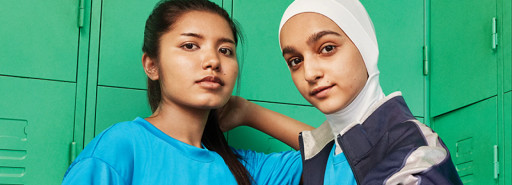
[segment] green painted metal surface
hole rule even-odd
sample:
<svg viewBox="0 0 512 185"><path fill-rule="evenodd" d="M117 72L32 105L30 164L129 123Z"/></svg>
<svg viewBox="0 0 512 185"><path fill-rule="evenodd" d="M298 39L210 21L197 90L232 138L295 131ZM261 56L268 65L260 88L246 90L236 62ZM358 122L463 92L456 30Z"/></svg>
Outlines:
<svg viewBox="0 0 512 185"><path fill-rule="evenodd" d="M99 49L99 65L98 84L103 85L144 89L146 88L146 76L143 70L141 61L142 53L141 49L142 47L145 22L157 1L157 0L148 1L128 0L110 0L103 1L101 19L101 37Z"/></svg>
<svg viewBox="0 0 512 185"><path fill-rule="evenodd" d="M99 86L98 89L97 101L95 135L99 134L103 130L116 123L124 121L129 121L133 120L137 117L147 117L151 115L151 111L147 101L146 90L138 90L118 88L107 87L103 87Z"/></svg>
<svg viewBox="0 0 512 185"><path fill-rule="evenodd" d="M7 75L58 80L75 82L76 77L76 67L78 44L78 36L77 15L78 1L56 0L52 1L0 1L0 22L3 26L0 29L0 58L0 74Z"/></svg>
<svg viewBox="0 0 512 185"><path fill-rule="evenodd" d="M0 179L0 184L20 184L29 185L52 184L60 184L70 161L69 155L70 151L70 145L73 140L74 106L75 92L75 84L73 83L0 76Z"/></svg>
<svg viewBox="0 0 512 185"><path fill-rule="evenodd" d="M504 185L508 184L512 184L512 91L504 94L504 105L503 118L504 116L503 133L504 137L503 142L503 146L501 146L502 150L500 150L500 154L504 154L500 158L501 163L503 171L500 176L502 176Z"/></svg>
<svg viewBox="0 0 512 185"><path fill-rule="evenodd" d="M436 116L492 96L497 94L497 60L496 51L492 49L492 18L496 16L496 0L488 0L484 1L478 0L458 1L431 0L431 27L430 31L431 35L431 79L430 83L431 91L431 116Z"/></svg>
<svg viewBox="0 0 512 185"><path fill-rule="evenodd" d="M380 80L383 91L387 94L397 91L402 91L404 98L415 116L424 116L424 86L423 63L423 29L424 25L423 20L423 0L405 0L385 1L363 0L361 1L366 8L374 24L380 51L379 56L379 60Z"/></svg>
<svg viewBox="0 0 512 185"><path fill-rule="evenodd" d="M497 26L503 31L499 35L501 39L499 44L502 49L503 58L504 66L503 71L504 69L504 82L503 84L505 93L512 90L512 1L508 0L502 0L502 9L501 24Z"/></svg>
<svg viewBox="0 0 512 185"><path fill-rule="evenodd" d="M278 32L280 20L283 13L287 6L292 2L291 0L279 1L273 1L269 0L261 1L233 0L233 18L239 22L246 42L242 44L242 48L238 47L239 60L240 64L243 68L240 74L241 80L240 95L247 99L308 105L310 105L299 93L293 83L287 66L282 56L278 40Z"/></svg>
<svg viewBox="0 0 512 185"><path fill-rule="evenodd" d="M494 145L497 145L497 105L497 98L493 97L477 103L434 118L432 125L433 129L437 132L449 149L454 163L464 184L469 185L489 185L496 184L494 177Z"/></svg>
<svg viewBox="0 0 512 185"><path fill-rule="evenodd" d="M228 133L228 141L229 145L236 148L245 149L251 149L260 152L268 153L289 150L293 150L289 146L272 137L253 128L242 126L234 129ZM269 103L255 102L259 105L272 110L283 114L308 124L314 127L318 127L322 123L325 121L325 116L319 111L316 108L308 106L298 106L282 104L273 103Z"/></svg>

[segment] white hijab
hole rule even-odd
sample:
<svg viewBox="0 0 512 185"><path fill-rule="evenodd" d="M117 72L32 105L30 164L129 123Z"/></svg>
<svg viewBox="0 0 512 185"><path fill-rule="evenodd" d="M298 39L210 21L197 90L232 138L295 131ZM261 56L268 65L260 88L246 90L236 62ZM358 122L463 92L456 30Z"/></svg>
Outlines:
<svg viewBox="0 0 512 185"><path fill-rule="evenodd" d="M343 130L354 124L361 123L363 118L372 105L385 97L380 85L379 78L379 71L377 66L379 53L377 41L372 21L362 4L357 0L295 0L286 10L281 20L279 31L280 36L282 26L293 16L301 13L310 12L321 14L329 18L339 26L353 42L360 52L365 63L369 77L364 87L354 100L345 108L331 114L326 114L326 118L330 125L334 136L347 131Z"/></svg>

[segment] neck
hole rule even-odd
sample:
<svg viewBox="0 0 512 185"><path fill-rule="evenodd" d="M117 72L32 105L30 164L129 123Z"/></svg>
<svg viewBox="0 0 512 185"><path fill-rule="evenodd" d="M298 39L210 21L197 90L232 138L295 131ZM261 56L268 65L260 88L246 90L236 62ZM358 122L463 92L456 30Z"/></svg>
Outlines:
<svg viewBox="0 0 512 185"><path fill-rule="evenodd" d="M364 87L354 100L346 107L334 113L330 114L326 114L327 121L328 121L331 127L333 134L335 137L339 134L343 134L345 132L344 129L356 123L360 123L363 121L364 117L372 105L373 105L378 101L385 97L380 86L378 73L370 75Z"/></svg>
<svg viewBox="0 0 512 185"><path fill-rule="evenodd" d="M178 140L193 146L200 148L202 148L201 141L202 137L210 110L208 109L195 109L180 105L168 102L163 100L157 110L149 117L145 119L156 127L171 137Z"/></svg>

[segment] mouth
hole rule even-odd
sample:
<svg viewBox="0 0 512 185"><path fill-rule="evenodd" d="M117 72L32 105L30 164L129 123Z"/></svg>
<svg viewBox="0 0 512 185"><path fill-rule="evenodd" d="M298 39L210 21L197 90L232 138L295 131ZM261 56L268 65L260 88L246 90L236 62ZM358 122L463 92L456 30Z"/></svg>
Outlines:
<svg viewBox="0 0 512 185"><path fill-rule="evenodd" d="M205 77L200 80L196 81L196 83L216 83L220 85L220 86L224 86L224 82L219 78L215 76L207 76Z"/></svg>
<svg viewBox="0 0 512 185"><path fill-rule="evenodd" d="M322 94L326 94L321 92L325 92L332 88L335 85L330 85L328 86L322 86L314 88L310 93L311 96L316 96Z"/></svg>

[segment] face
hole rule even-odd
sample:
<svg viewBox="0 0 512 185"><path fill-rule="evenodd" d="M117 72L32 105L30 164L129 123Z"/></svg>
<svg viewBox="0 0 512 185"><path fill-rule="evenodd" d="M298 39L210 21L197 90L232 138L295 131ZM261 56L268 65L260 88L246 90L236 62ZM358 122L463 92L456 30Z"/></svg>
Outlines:
<svg viewBox="0 0 512 185"><path fill-rule="evenodd" d="M178 19L172 26L171 30L163 35L160 40L160 48L158 70L157 76L150 72L146 74L153 80L159 79L161 81L162 97L161 107L164 104L186 107L197 109L211 109L223 106L228 100L232 93L238 72L238 65L236 57L236 48L232 31L227 21L217 14L199 11L192 11L181 15ZM144 64L147 72L150 67L150 65ZM146 56L144 60L151 60Z"/></svg>
<svg viewBox="0 0 512 185"><path fill-rule="evenodd" d="M318 13L302 13L296 15L291 18L283 25L280 35L280 43L282 48L284 58L290 70L292 78L297 88L305 99L322 112L326 114L333 113L344 108L350 104L359 93L364 86L368 78L367 71L362 56L357 48L338 25L330 19Z"/></svg>

